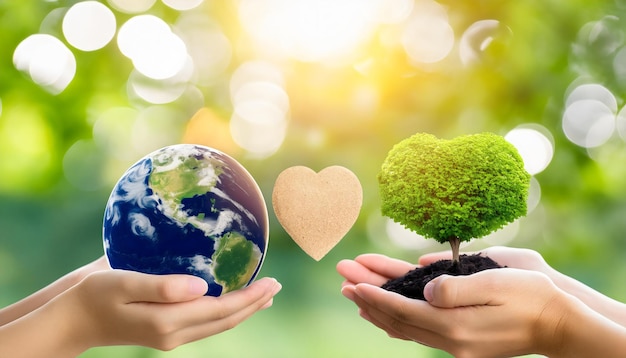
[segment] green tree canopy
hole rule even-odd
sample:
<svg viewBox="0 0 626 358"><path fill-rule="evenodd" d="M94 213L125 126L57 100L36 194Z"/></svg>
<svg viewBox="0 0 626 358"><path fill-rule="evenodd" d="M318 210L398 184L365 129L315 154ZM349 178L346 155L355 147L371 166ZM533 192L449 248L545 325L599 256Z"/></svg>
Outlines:
<svg viewBox="0 0 626 358"><path fill-rule="evenodd" d="M530 175L525 171L523 161L515 147L500 136L490 133L461 136L451 140L441 140L430 134L418 133L400 142L392 148L383 164L378 177L382 202L382 213L421 235L443 243L455 239L463 241L482 237L525 214Z"/></svg>

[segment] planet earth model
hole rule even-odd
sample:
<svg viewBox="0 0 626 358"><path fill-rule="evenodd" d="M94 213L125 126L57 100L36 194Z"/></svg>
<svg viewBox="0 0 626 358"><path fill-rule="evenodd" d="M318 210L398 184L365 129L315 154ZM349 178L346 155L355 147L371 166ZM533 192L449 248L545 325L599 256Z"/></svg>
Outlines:
<svg viewBox="0 0 626 358"><path fill-rule="evenodd" d="M260 270L267 248L269 237L268 213L264 199L256 182L243 166L227 155L211 148L197 145L180 144L162 148L141 159L125 172L113 189L105 209L103 224L103 241L105 253L112 268L130 270L153 274L190 274L203 278L209 285L207 295L216 296L244 287L252 282Z"/></svg>

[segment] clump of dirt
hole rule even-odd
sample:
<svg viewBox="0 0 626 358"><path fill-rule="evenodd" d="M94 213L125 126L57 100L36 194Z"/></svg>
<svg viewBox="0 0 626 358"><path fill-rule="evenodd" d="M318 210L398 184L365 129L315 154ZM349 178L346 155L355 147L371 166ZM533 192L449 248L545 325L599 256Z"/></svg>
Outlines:
<svg viewBox="0 0 626 358"><path fill-rule="evenodd" d="M427 266L417 268L400 277L390 280L381 286L384 289L395 292L410 298L425 300L423 293L424 288L427 283L433 279L444 274L455 276L470 275L474 273L489 269L503 268L491 258L478 254L472 255L466 255L464 254L459 256L459 262L455 264L452 260L441 260L433 263Z"/></svg>

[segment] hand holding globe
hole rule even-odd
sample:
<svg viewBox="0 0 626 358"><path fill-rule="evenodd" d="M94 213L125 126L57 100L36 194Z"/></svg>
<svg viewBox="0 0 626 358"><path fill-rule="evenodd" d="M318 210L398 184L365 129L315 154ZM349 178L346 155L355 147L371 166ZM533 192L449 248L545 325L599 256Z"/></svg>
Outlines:
<svg viewBox="0 0 626 358"><path fill-rule="evenodd" d="M282 287L274 278L264 278L252 283L259 271L267 248L269 234L267 211L260 190L248 172L232 158L206 147L190 145L178 145L161 149L140 160L125 173L114 188L106 207L103 229L105 256L70 273L24 299L0 311L0 357L76 356L91 347L130 344L170 350L180 345L222 332L237 325L258 311L272 305L274 297ZM39 332L36 344L31 344L34 331Z"/></svg>
<svg viewBox="0 0 626 358"><path fill-rule="evenodd" d="M106 255L112 268L130 270L153 274L190 274L203 278L208 284L207 295L216 296L244 287L252 282L260 270L269 241L268 216L262 193L251 175L235 160L223 153L207 147L196 145L183 144L163 148L147 155L126 171L113 189L105 210L103 229L103 240Z"/></svg>

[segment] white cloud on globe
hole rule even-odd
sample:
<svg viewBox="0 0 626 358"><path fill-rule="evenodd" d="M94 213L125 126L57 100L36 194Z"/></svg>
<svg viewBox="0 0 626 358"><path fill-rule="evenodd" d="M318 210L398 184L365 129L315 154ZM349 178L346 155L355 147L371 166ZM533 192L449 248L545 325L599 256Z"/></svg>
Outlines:
<svg viewBox="0 0 626 358"><path fill-rule="evenodd" d="M231 198L225 193L221 190L217 188L213 188L213 193L220 197L225 199L232 203L235 207L246 215L250 220L256 224L258 224L258 222L255 216L241 204L235 201Z"/></svg>
<svg viewBox="0 0 626 358"><path fill-rule="evenodd" d="M202 255L194 255L190 260L190 265L187 270L198 272L202 272L205 273L207 277L211 277L211 278L215 277L214 270L213 260L212 259ZM186 258L182 258L180 259L186 260Z"/></svg>
<svg viewBox="0 0 626 358"><path fill-rule="evenodd" d="M154 235L156 231L155 227L152 226L148 217L140 213L131 213L128 218L131 224L131 230L135 235L140 236L146 237L153 241L157 241L157 237Z"/></svg>
<svg viewBox="0 0 626 358"><path fill-rule="evenodd" d="M232 227L232 223L235 222L241 223L241 216L240 216L229 210L223 210L218 214L217 220L213 221L201 220L199 220L194 217L189 217L186 219L189 223L205 232L207 236L221 236L224 232ZM216 248L220 240L215 240Z"/></svg>
<svg viewBox="0 0 626 358"><path fill-rule="evenodd" d="M132 171L125 180L120 181L119 185L124 195L120 195L116 192L112 193L108 205L107 211L112 218L111 221L113 225L118 225L120 218L120 214L115 204L119 202L129 202L134 204L143 209L154 207L157 202L157 198L153 195L147 196L146 190L145 179L150 173L150 169L147 164L147 162L144 162L138 166L136 171ZM106 220L110 219L108 216Z"/></svg>

